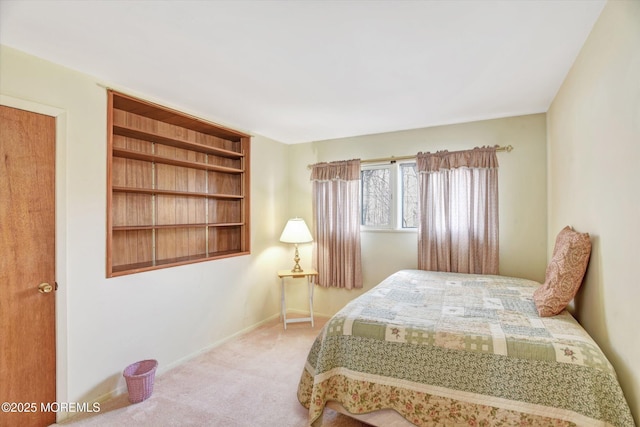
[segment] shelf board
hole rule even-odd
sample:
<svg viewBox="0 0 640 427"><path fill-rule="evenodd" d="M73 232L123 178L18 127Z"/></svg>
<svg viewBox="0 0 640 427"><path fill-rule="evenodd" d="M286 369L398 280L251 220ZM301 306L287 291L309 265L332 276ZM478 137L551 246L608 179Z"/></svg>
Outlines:
<svg viewBox="0 0 640 427"><path fill-rule="evenodd" d="M250 137L250 135L231 129L173 109L147 101L139 99L120 93L113 92L113 107L116 109L182 127L206 134L234 141L240 141L244 138Z"/></svg>
<svg viewBox="0 0 640 427"><path fill-rule="evenodd" d="M197 162L174 159L153 154L139 152L137 151L119 148L113 148L113 156L127 159L131 159L158 163L182 167L204 170L211 171L215 171L236 174L240 174L244 172L242 169L233 168Z"/></svg>
<svg viewBox="0 0 640 427"><path fill-rule="evenodd" d="M176 196L195 197L236 200L240 200L245 197L241 195L221 194L214 194L199 192L176 191L172 190L149 189L128 187L114 187L112 187L113 192L134 193L139 194L162 195Z"/></svg>
<svg viewBox="0 0 640 427"><path fill-rule="evenodd" d="M158 269L193 263L230 257L249 254L251 252L245 251L228 250L230 251L225 251L211 252L208 256L205 254L194 255L186 257L158 260L155 263L151 262L144 262L132 264L120 265L113 265L112 274L113 277L125 275Z"/></svg>
<svg viewBox="0 0 640 427"><path fill-rule="evenodd" d="M241 222L229 222L227 223L203 223L181 224L153 225L143 225L121 226L113 226L113 231L128 231L147 230L151 230L158 229L156 230L169 229L196 228L204 228L208 227L212 228L223 227L234 227L246 225Z"/></svg>
<svg viewBox="0 0 640 427"><path fill-rule="evenodd" d="M241 158L245 155L242 153L210 146L175 137L169 137L149 131L144 131L131 127L123 125L119 125L113 124L113 130L114 134L118 135L162 144L184 149L193 150L200 152L233 159L237 159Z"/></svg>

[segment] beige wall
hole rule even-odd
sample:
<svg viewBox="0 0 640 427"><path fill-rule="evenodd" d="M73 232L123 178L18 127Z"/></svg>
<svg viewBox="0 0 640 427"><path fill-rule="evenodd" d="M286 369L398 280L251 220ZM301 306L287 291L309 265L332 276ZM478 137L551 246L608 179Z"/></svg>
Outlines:
<svg viewBox="0 0 640 427"><path fill-rule="evenodd" d="M252 140L251 192L252 212L251 255L172 268L109 279L105 278L106 166L106 91L94 78L0 45L0 100L2 104L56 116L58 130L56 168L57 225L56 279L60 286L56 296L57 309L58 401L92 401L126 389L121 371L129 364L145 358L158 358L160 373L211 346L276 315L279 309L279 285L275 271L284 261L287 249L279 244L280 223L286 220L287 180L287 146L257 135ZM216 121L198 112L186 111L191 114ZM181 107L151 99L177 109Z"/></svg>
<svg viewBox="0 0 640 427"><path fill-rule="evenodd" d="M549 226L549 252L556 233L568 223L578 230L591 233L593 248L586 279L575 301L575 315L602 348L616 369L637 424L640 425L640 287L637 270L640 259L640 194L637 175L640 163L640 1L610 1L604 9L548 112Z"/></svg>
<svg viewBox="0 0 640 427"><path fill-rule="evenodd" d="M415 154L420 151L461 150L484 145L512 145L515 149L510 153L499 153L500 253L500 274L523 277L543 282L546 265L546 123L544 114L524 116L451 125L301 144L290 147L291 165L290 174L290 214L304 217L308 224L312 224L311 199L311 186L307 165L317 162L359 158L364 159ZM417 268L417 234L413 232L362 232L362 249L364 292L392 273L401 268ZM360 292L317 288L315 309L320 313L332 315ZM300 249L303 264L311 265L311 244ZM301 291L292 297L296 307L305 308L304 293Z"/></svg>

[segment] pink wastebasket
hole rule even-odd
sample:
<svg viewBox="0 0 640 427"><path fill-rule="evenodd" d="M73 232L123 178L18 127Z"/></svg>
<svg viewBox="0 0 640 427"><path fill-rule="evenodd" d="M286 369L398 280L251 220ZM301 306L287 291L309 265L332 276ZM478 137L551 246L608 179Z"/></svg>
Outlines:
<svg viewBox="0 0 640 427"><path fill-rule="evenodd" d="M143 401L150 397L153 391L155 374L158 364L156 360L151 359L137 362L126 367L123 374L126 380L130 403L138 403Z"/></svg>

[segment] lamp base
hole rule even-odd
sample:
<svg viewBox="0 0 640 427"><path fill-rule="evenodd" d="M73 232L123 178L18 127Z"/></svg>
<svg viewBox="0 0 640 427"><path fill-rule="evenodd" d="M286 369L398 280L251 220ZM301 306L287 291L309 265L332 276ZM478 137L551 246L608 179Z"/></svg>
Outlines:
<svg viewBox="0 0 640 427"><path fill-rule="evenodd" d="M298 273L304 272L303 271L299 264L300 259L298 249L298 244L295 244L295 253L294 260L295 264L291 272Z"/></svg>

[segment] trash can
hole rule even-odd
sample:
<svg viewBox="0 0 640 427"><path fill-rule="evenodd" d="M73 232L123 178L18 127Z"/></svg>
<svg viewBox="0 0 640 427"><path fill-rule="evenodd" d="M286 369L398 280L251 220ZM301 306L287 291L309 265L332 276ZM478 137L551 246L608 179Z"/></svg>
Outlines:
<svg viewBox="0 0 640 427"><path fill-rule="evenodd" d="M132 403L138 403L143 401L150 397L153 391L155 373L158 363L156 360L151 359L149 360L143 360L132 364L125 368L123 375L125 377L129 396L129 401Z"/></svg>

